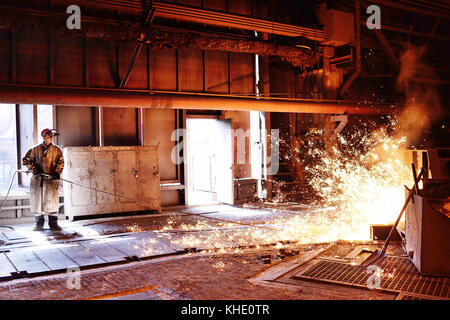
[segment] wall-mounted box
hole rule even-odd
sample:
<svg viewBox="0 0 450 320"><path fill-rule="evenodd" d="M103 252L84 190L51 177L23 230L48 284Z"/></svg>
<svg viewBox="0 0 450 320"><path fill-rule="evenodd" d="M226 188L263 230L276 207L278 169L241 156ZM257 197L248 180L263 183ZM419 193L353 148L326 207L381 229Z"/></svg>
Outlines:
<svg viewBox="0 0 450 320"><path fill-rule="evenodd" d="M240 178L234 180L234 197L235 203L242 203L246 201L253 201L257 199L258 199L257 185L258 181L257 179L249 178Z"/></svg>
<svg viewBox="0 0 450 320"><path fill-rule="evenodd" d="M354 15L351 13L336 10L332 9L328 10L324 10L320 9L316 13L320 21L324 26L324 31L326 36L326 40L320 43L323 45L336 46L336 47L344 45L353 43L355 40L354 23Z"/></svg>

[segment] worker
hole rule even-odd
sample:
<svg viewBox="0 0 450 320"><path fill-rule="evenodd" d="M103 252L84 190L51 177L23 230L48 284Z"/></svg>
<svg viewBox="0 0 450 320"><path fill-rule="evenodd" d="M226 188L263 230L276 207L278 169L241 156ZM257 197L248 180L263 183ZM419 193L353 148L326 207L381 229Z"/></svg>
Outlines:
<svg viewBox="0 0 450 320"><path fill-rule="evenodd" d="M60 148L53 144L53 137L59 134L53 129L45 129L40 133L43 140L41 144L35 146L28 151L23 159L23 163L33 174L30 183L30 202L31 210L35 215L36 225L34 231L42 231L44 224L44 214L48 214L48 223L51 231L59 231L63 229L58 225L59 197L59 179L64 167L64 160L62 152Z"/></svg>

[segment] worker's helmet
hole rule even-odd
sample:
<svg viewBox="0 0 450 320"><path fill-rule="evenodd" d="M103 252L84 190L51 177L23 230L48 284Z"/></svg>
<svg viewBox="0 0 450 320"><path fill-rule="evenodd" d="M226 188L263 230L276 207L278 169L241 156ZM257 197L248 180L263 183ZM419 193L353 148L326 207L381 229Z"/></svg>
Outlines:
<svg viewBox="0 0 450 320"><path fill-rule="evenodd" d="M47 129L42 130L41 135L43 137L47 135L52 137L55 136L59 135L59 133L55 130L57 129L51 129L45 128Z"/></svg>

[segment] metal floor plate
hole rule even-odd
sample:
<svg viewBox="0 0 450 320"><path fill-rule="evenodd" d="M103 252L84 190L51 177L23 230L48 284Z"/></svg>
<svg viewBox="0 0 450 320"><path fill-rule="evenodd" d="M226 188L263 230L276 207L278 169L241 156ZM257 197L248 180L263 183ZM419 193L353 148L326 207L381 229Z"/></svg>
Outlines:
<svg viewBox="0 0 450 320"><path fill-rule="evenodd" d="M401 293L406 294L419 295L424 298L429 297L444 299L450 299L450 281L448 277L427 277L420 275L413 264L408 258L389 256L378 265L381 269L380 287L379 290L383 291ZM363 288L368 288L367 283L369 278L373 273L366 268L356 265L324 259L315 259L314 263L291 277L292 279L317 281Z"/></svg>

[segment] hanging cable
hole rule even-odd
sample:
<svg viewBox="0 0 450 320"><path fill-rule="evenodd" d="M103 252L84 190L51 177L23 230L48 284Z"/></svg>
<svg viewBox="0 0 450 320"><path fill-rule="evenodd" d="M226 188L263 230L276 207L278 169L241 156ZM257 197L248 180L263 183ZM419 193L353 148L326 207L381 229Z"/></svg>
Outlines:
<svg viewBox="0 0 450 320"><path fill-rule="evenodd" d="M6 203L12 186L14 182L15 177L18 171L19 172L23 172L27 173L30 171L26 170L15 170L10 184L6 195L1 207L0 206L0 211L2 211ZM14 228L10 226L4 225L0 225L0 227L4 227L9 228L13 230L14 230Z"/></svg>

